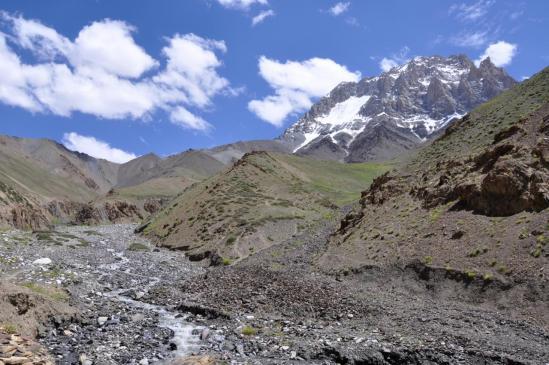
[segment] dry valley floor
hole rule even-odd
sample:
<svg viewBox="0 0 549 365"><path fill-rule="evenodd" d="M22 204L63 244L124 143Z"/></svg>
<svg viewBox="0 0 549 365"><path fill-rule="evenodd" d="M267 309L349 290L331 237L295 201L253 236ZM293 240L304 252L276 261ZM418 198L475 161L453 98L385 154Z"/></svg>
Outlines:
<svg viewBox="0 0 549 365"><path fill-rule="evenodd" d="M7 231L0 235L0 268L3 282L9 281L21 289L16 296L4 291L0 295L2 306L0 321L1 330L36 338L57 364L283 364L545 364L549 362L549 333L547 325L527 316L504 312L490 306L469 304L446 300L429 292L422 281L403 272L400 285L394 278L389 285L378 275L353 275L348 278L327 276L309 266L326 248L326 239L337 226L335 219L298 236L229 267L205 268L188 261L182 252L155 248L145 239L133 233L135 225L115 225L92 227L59 227L55 232L37 232Z"/></svg>

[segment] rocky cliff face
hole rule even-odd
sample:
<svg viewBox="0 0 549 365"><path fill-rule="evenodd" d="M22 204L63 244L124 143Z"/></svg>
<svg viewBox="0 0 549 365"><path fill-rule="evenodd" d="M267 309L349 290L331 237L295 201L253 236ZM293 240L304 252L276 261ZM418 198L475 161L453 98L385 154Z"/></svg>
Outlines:
<svg viewBox="0 0 549 365"><path fill-rule="evenodd" d="M404 65L393 68L377 77L365 78L357 83L349 82L338 85L332 92L317 103L298 121L284 132L281 139L290 145L295 153L350 162L387 159L415 146L446 126L454 119L462 116L475 107L517 83L502 69L497 67L487 58L478 67L464 55L446 57L437 56L429 57L417 57Z"/></svg>

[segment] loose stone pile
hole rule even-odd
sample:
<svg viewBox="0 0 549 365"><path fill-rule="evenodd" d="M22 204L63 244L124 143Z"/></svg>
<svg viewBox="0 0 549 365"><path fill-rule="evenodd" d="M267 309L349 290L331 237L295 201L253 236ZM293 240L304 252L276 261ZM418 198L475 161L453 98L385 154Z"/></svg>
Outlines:
<svg viewBox="0 0 549 365"><path fill-rule="evenodd" d="M11 330L0 327L0 365L52 365L54 364L51 358L43 347L29 338L26 338L16 334L10 334Z"/></svg>

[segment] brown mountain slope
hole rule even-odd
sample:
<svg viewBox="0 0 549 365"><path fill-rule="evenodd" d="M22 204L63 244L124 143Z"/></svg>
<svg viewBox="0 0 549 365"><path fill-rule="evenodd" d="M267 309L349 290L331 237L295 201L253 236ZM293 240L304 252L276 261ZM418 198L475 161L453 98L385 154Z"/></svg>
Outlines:
<svg viewBox="0 0 549 365"><path fill-rule="evenodd" d="M62 145L48 139L30 139L4 136L0 136L0 152L4 157L2 164L7 164L7 160L17 160L17 164L29 165L29 169L39 168L82 187L72 198L77 198L84 191L88 192L83 195L84 199L107 192L116 181L118 165L104 160L99 160L86 155L68 150ZM30 188L41 193L39 189L48 189L47 184L41 184L39 180L28 184ZM0 166L7 175L19 173L17 166L13 165ZM75 192L70 189L64 193L70 195ZM32 175L29 170L26 177L28 178Z"/></svg>
<svg viewBox="0 0 549 365"><path fill-rule="evenodd" d="M226 165L202 151L193 150L189 150L179 154L173 155L163 159L153 154L149 154L139 157L120 166L117 176L116 188L123 188L131 186L137 186L148 181L161 178L166 179L184 177L196 182L212 175L222 170Z"/></svg>
<svg viewBox="0 0 549 365"><path fill-rule="evenodd" d="M291 153L291 148L280 140L254 140L250 141L240 141L233 143L219 146L209 149L203 151L224 164L232 164L242 157L245 153L249 153L255 151L262 151L280 153Z"/></svg>
<svg viewBox="0 0 549 365"><path fill-rule="evenodd" d="M388 168L383 164L361 164L347 165L335 162L315 161L300 157L264 152L248 153L231 167L224 171L188 188L140 229L148 235L156 239L160 245L187 251L191 258L224 257L232 261L241 259L289 238L298 232L307 229L333 215L338 203L342 204L357 198L361 187L370 183L373 178ZM346 186L346 190L342 191L340 183Z"/></svg>
<svg viewBox="0 0 549 365"><path fill-rule="evenodd" d="M54 221L67 218L80 204L93 199L107 191L116 173L116 165L108 162L94 159L86 155L75 153L52 141L46 140L34 140L0 136L0 225L11 225L21 228L45 228Z"/></svg>
<svg viewBox="0 0 549 365"><path fill-rule="evenodd" d="M437 285L434 281L464 283L482 288L472 300L481 300L494 288L505 289L495 296L498 305L506 306L510 303L549 303L548 289L549 251L546 244L549 234L549 107L549 67L534 77L476 109L447 130L444 135L422 150L403 170L386 174L376 179L368 191L363 192L360 209L350 214L342 221L340 229L332 238L328 248L318 262L319 266L334 272L372 272L373 268L413 273L433 287ZM549 321L549 313L542 309L539 315ZM456 286L444 295L457 295Z"/></svg>
<svg viewBox="0 0 549 365"><path fill-rule="evenodd" d="M45 228L56 222L98 223L105 222L139 221L156 210L188 186L217 172L226 166L203 151L189 151L163 159L151 154L143 156L120 165L69 150L62 145L48 139L30 139L4 136L0 136L0 225L11 225L21 228Z"/></svg>

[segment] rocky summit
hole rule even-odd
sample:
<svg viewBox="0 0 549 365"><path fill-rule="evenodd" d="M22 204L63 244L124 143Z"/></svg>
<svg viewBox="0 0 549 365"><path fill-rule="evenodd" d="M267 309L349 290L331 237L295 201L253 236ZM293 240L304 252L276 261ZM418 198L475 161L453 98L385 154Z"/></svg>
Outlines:
<svg viewBox="0 0 549 365"><path fill-rule="evenodd" d="M477 65L464 55L446 57L417 57L378 76L365 78L358 82L343 82L317 103L302 117L284 132L281 139L290 145L294 153L325 159L332 159L350 162L391 159L427 140L454 120L458 119L477 106L516 84L515 80L502 69L497 67L487 58Z"/></svg>

